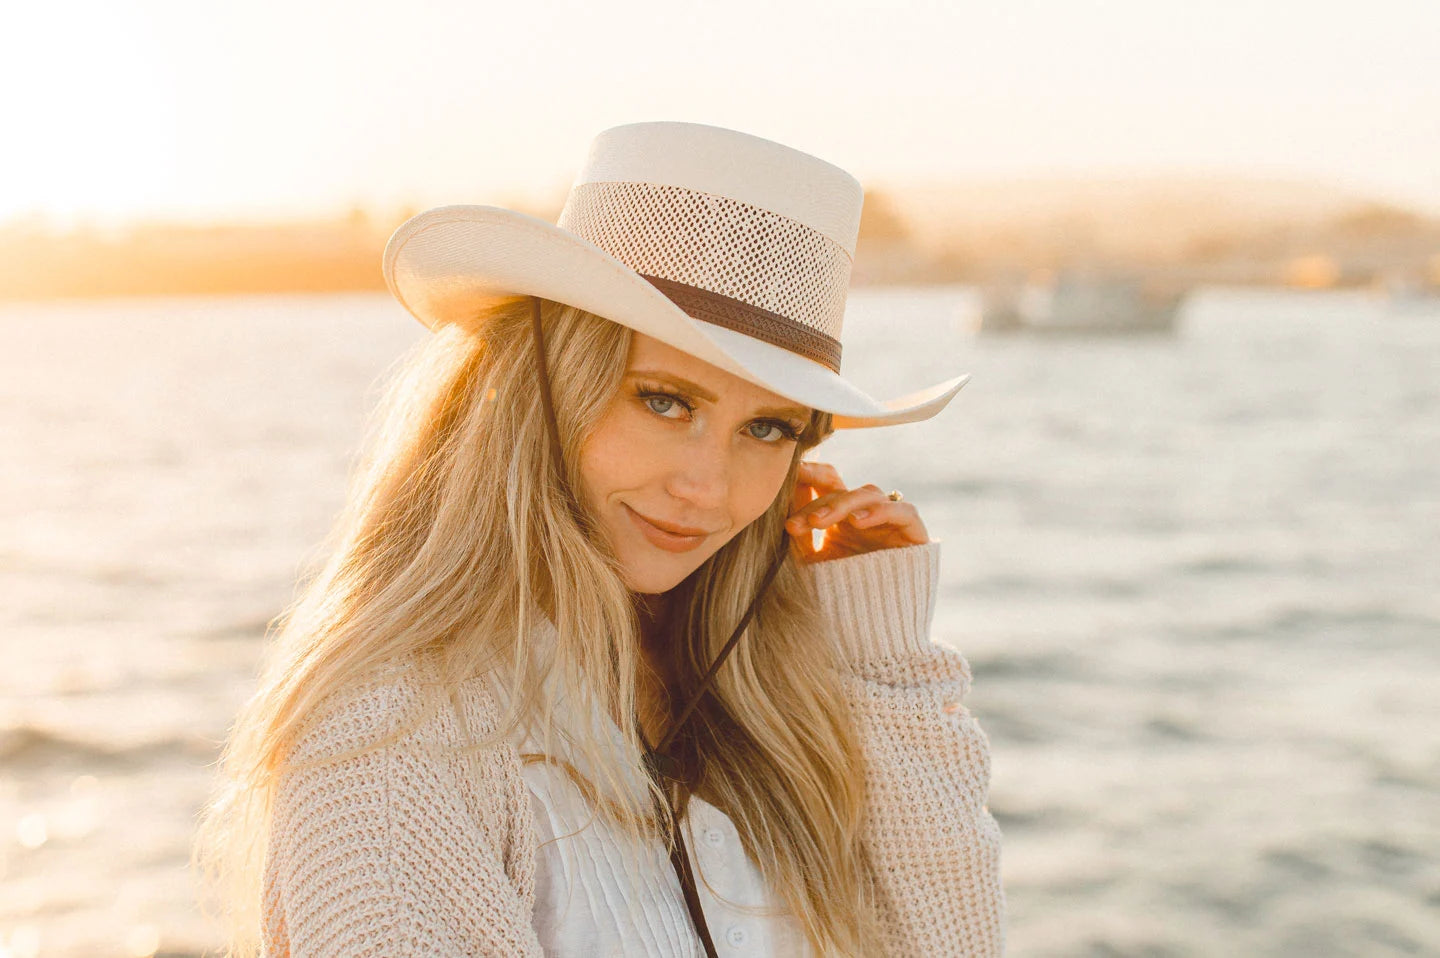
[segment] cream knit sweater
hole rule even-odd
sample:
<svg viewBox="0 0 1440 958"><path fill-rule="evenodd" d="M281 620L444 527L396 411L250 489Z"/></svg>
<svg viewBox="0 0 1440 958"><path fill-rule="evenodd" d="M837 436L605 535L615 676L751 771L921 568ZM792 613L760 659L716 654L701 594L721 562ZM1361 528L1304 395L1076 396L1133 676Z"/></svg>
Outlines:
<svg viewBox="0 0 1440 958"><path fill-rule="evenodd" d="M443 747L463 744L469 732L493 729L498 705L488 686L475 679L455 691L455 710L442 709L401 744L322 768L286 772L281 780L266 857L262 949L265 956L543 956L535 928L537 839L531 799L514 745L505 743L476 756L448 755ZM870 802L867 835L884 895L885 939L873 949L876 956L993 956L1005 953L1005 899L1001 877L1001 833L986 805L990 775L989 740L963 702L972 673L963 655L928 639L938 589L940 542L932 542L806 565L850 669L848 682L865 746ZM363 686L333 696L312 715L295 746L298 757L334 755L391 731L420 703L418 678L411 666L396 666Z"/></svg>

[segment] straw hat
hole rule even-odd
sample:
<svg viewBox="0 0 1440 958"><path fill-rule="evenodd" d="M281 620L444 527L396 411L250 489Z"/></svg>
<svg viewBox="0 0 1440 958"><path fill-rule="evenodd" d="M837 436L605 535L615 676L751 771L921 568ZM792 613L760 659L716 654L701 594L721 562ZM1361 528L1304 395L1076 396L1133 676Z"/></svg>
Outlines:
<svg viewBox="0 0 1440 958"><path fill-rule="evenodd" d="M821 159L760 137L705 124L665 121L620 125L597 134L555 225L518 211L483 205L448 205L422 212L401 225L388 240L382 270L392 295L431 330L445 323L472 324L488 304L530 295L569 304L630 327L796 402L834 414L835 428L883 426L926 419L938 413L970 378L968 373L898 397L876 400L845 378L841 370L843 317L863 204L863 188L853 176Z"/></svg>

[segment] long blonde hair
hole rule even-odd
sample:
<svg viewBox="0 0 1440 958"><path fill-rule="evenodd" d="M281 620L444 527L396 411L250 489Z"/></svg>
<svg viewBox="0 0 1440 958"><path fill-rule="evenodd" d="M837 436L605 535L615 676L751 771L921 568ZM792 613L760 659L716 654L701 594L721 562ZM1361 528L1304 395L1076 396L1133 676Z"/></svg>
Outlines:
<svg viewBox="0 0 1440 958"><path fill-rule="evenodd" d="M388 664L416 654L435 664L439 681L430 708L442 707L447 691L476 676L494 675L513 693L494 733L471 750L508 738L534 707L550 719L541 691L551 668L571 701L591 703L611 716L634 716L641 654L638 614L617 558L549 467L546 426L539 394L529 298L494 303L473 327L443 326L403 357L374 414L343 510L322 548L328 557L271 625L259 687L235 719L219 761L219 782L201 817L191 857L209 896L219 901L230 956L255 956L263 905L264 857L275 790L283 771L299 766L289 751L301 725L321 701ZM755 616L685 726L679 750L701 774L693 792L731 816L747 853L820 954L872 954L878 940L872 865L859 838L865 797L863 757L841 685L841 662L794 555L783 564ZM671 666L678 706L687 699L744 614L780 541L800 458L797 453L775 502L670 593L681 629ZM571 306L543 301L547 358L568 486L579 490L580 449L620 388L632 335L629 328ZM648 797L635 795L600 742L573 743L603 780L596 810L641 843L668 836L668 821L655 818L657 786ZM528 656L523 638L541 610L555 623L558 652L543 668ZM832 434L832 415L816 410L799 442L802 452ZM621 722L632 763L640 764L642 744L633 722ZM364 749L383 747L413 724Z"/></svg>

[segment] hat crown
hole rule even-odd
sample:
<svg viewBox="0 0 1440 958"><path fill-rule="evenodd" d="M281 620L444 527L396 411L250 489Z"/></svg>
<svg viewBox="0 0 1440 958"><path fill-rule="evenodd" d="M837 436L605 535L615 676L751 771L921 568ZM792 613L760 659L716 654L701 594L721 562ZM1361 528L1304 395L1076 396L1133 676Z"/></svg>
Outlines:
<svg viewBox="0 0 1440 958"><path fill-rule="evenodd" d="M834 240L853 261L863 205L863 186L847 171L819 158L768 139L725 128L689 122L657 121L622 125L600 132L592 141L586 159L572 186L606 182L633 182L676 187L720 196L779 214Z"/></svg>
<svg viewBox="0 0 1440 958"><path fill-rule="evenodd" d="M397 228L387 243L381 268L394 297L430 329L452 324L478 332L497 307L527 296L562 303L627 326L783 396L831 414L837 429L915 422L935 415L971 377L964 375L889 399L877 401L840 373L840 333L864 194L854 177L823 160L759 137L709 125L666 121L615 126L596 136L556 223L497 206L449 205L419 213Z"/></svg>
<svg viewBox="0 0 1440 958"><path fill-rule="evenodd" d="M844 310L863 203L863 187L851 174L819 158L760 137L706 124L662 121L615 126L595 136L556 225L595 244L639 273L695 319L721 325L781 346L838 371Z"/></svg>

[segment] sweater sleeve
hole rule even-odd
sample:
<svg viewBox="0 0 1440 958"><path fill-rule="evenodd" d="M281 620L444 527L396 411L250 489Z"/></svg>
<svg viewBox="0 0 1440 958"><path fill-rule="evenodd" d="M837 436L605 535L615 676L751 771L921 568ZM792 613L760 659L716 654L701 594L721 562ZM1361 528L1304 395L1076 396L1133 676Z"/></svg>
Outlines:
<svg viewBox="0 0 1440 958"><path fill-rule="evenodd" d="M279 780L266 859L262 953L270 958L324 956L542 956L533 923L533 865L527 870L523 846L530 822L519 820L530 808L518 777L511 777L497 753L453 754L441 746L454 744L455 723L429 721L395 744L330 764L286 770ZM322 703L292 752L296 759L332 757L383 736L422 702L412 678L393 675L337 702Z"/></svg>
<svg viewBox="0 0 1440 958"><path fill-rule="evenodd" d="M936 644L928 638L938 592L940 543L934 541L815 563L809 567L816 593L848 668L845 678L866 754L868 799L865 840L877 874L887 939L882 953L888 956L1003 956L1005 899L1001 873L1001 832L987 805L991 759L987 736L962 702L971 685L970 665L958 651Z"/></svg>

